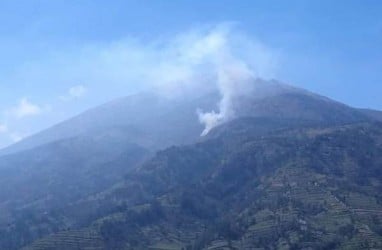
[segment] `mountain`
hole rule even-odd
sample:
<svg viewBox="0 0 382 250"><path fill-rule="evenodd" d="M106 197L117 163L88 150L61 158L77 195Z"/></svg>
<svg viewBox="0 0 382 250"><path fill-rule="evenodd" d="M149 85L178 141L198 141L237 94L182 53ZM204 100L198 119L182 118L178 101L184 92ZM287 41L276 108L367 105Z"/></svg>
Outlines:
<svg viewBox="0 0 382 250"><path fill-rule="evenodd" d="M220 95L213 93L192 99L168 99L149 94L136 95L101 106L34 136L5 150L0 158L1 209L0 226L0 249L17 249L23 246L28 249L251 249L255 247L269 249L330 249L337 248L360 249L365 246L378 249L381 245L381 181L382 125L367 111L356 109L310 92L273 81L259 81L253 92L233 100L234 115L225 123L213 129L207 136L199 138L203 128L197 121L196 110L200 108L205 111L215 109Z"/></svg>

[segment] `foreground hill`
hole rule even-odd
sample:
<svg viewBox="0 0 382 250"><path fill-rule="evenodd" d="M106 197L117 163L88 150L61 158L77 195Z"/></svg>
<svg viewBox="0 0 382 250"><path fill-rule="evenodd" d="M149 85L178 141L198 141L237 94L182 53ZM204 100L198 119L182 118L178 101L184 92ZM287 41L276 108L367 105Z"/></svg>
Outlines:
<svg viewBox="0 0 382 250"><path fill-rule="evenodd" d="M356 109L312 93L275 82L260 81L254 91L233 101L235 115L227 123L214 129L204 138L199 137L203 127L198 123L196 109L210 110L217 106L218 94L212 94L185 100L171 100L145 94L131 97L94 109L5 150L0 158L0 184L5 188L1 190L0 249L16 249L28 245L33 249L145 249L152 247L167 249L186 247L198 249L220 244L239 248L280 244L289 248L304 246L319 247L344 246L345 239L363 242L361 231L365 229L372 239L365 242L379 246L380 160L380 125L371 113ZM329 229L315 221L322 222L320 215L331 220L334 203L348 205L346 219L352 223L328 222L337 225ZM366 217L374 220L362 219L352 211L366 201L376 205ZM334 202L346 196L363 197L351 204ZM322 192L318 203L306 201L319 188ZM269 226L270 235L257 233L256 226ZM279 223L284 212L289 219L286 225ZM352 234L343 236L341 232L351 226ZM315 232L314 236L305 236L304 231ZM299 197L291 194L301 192L308 192ZM313 227L302 230L302 223Z"/></svg>
<svg viewBox="0 0 382 250"><path fill-rule="evenodd" d="M381 249L382 242L382 123L371 122L332 126L314 126L291 120L286 121L261 118L248 118L236 120L219 128L222 132L217 133L204 141L194 145L170 148L161 152L126 177L125 181L115 188L97 196L97 204L108 204L116 210L101 214L80 231L69 230L35 242L27 249L53 249L58 246L62 249L75 249L76 243L84 248L95 243L94 236L100 249L250 249L254 247L268 249Z"/></svg>

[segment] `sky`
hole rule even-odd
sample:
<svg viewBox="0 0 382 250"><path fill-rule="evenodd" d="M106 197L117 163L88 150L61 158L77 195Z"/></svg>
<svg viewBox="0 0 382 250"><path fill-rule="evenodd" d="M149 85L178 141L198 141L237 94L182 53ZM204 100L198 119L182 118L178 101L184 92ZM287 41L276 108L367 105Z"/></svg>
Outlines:
<svg viewBox="0 0 382 250"><path fill-rule="evenodd" d="M298 1L206 0L182 0L176 1L160 0L1 0L0 8L0 148L15 142L102 103L148 88L171 82L197 80L204 72L200 66L211 62L205 58L212 54L203 47L215 33L229 44L230 56L252 63L261 76L271 77L318 93L356 107L382 109L382 14L382 2L378 0ZM171 86L171 91L178 91ZM209 49L215 48L213 43Z"/></svg>

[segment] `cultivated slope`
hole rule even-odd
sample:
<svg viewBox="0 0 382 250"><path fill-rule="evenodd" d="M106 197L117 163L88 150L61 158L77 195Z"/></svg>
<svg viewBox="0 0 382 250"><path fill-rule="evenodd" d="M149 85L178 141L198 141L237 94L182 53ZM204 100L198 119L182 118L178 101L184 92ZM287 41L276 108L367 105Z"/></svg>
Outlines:
<svg viewBox="0 0 382 250"><path fill-rule="evenodd" d="M219 132L202 142L194 145L170 148L159 153L140 167L126 176L126 180L114 189L99 195L93 204L109 204L109 209L89 223L89 232L96 232L105 249L206 249L211 246L215 249L250 249L254 247L268 249L380 249L382 245L382 124L370 122L330 126L303 124L299 121L256 118L237 119L223 126ZM84 244L82 238L72 238L70 229L63 240L61 234L38 241L31 245L30 249L46 249L57 243L67 247L67 242L77 239L79 243Z"/></svg>

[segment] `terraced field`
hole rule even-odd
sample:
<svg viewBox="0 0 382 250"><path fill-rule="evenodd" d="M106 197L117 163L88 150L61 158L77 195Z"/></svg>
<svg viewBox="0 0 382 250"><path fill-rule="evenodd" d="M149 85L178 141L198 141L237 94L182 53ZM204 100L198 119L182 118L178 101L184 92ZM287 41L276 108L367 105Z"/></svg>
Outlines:
<svg viewBox="0 0 382 250"><path fill-rule="evenodd" d="M81 250L101 250L105 249L102 238L96 231L90 230L82 229L84 230L74 230L66 231L58 233L53 236L42 239L37 241L29 247L24 248L23 250L54 250L58 249L67 250L72 250L76 249Z"/></svg>

